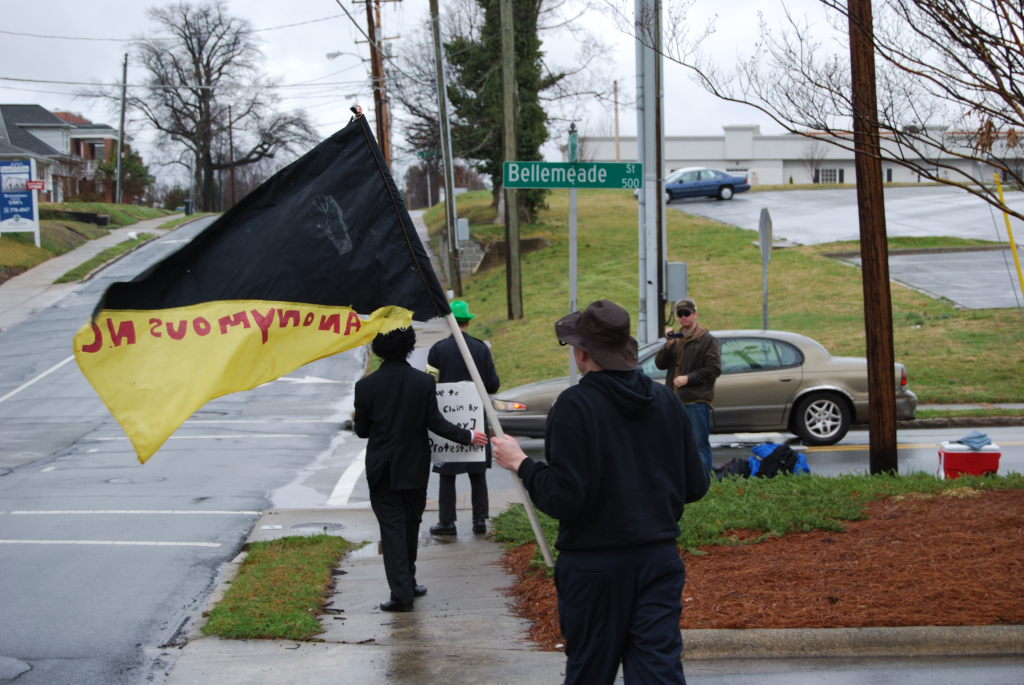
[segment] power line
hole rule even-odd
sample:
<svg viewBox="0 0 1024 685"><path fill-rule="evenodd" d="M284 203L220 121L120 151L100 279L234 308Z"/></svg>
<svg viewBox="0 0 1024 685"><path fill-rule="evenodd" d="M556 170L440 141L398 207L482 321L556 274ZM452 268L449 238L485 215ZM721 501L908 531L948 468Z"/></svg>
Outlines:
<svg viewBox="0 0 1024 685"><path fill-rule="evenodd" d="M132 42L139 39L133 38L118 38L96 37L68 36L50 35L0 30L0 34L45 39L104 42ZM277 26L255 29L250 30L253 33L257 33L301 26L326 21L333 19L340 18L345 15L339 14L312 20ZM169 37L165 38L157 37L145 39L148 40L156 40L165 41L174 39Z"/></svg>
<svg viewBox="0 0 1024 685"><path fill-rule="evenodd" d="M213 90L217 89L230 90L249 90L259 88L275 89L284 88L298 88L332 86L344 86L360 84L364 81L349 81L347 82L306 83L268 85L260 86L244 86L229 84L224 84L212 86L200 85L183 85L179 86L152 84L127 84L131 88L140 88L174 90ZM0 77L0 81L6 81L22 83L35 83L61 85L74 85L100 87L121 87L125 84L117 83L102 83L31 79L8 77Z"/></svg>

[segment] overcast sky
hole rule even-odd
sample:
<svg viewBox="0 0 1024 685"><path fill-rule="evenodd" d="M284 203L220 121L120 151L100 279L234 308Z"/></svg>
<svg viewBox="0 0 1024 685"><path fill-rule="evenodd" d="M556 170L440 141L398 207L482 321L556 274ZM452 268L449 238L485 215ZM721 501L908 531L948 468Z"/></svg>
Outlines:
<svg viewBox="0 0 1024 685"><path fill-rule="evenodd" d="M234 0L228 3L231 12L251 21L266 55L265 70L288 85L316 80L333 85L281 89L284 109L304 108L323 137L344 126L349 117L348 107L355 99L370 109L369 66L355 56L369 57L367 45L355 43L363 37L334 0ZM0 77L48 81L120 83L121 63L128 44L117 40L75 40L27 37L0 33ZM97 39L126 39L155 33L145 8L166 4L136 0L52 0L44 4L4 2L2 31ZM780 128L751 107L721 102L692 83L684 68L668 62L665 75L667 135L720 135L723 125L759 123L763 133L778 132ZM776 23L783 9L780 0L731 0L727 5L700 0L698 12L711 5L721 12L709 46L724 63L734 62L737 54L749 55L757 34L758 12L763 12L770 23ZM51 110L64 109L80 113L93 121L117 125L118 114L108 104L74 96L83 86L0 81L0 103L37 103ZM592 11L579 20L610 46L608 76L619 80L620 91L630 97L635 90L634 41L614 28L608 16ZM428 0L405 0L383 4L384 37L409 36L428 16ZM543 48L552 66L572 66L576 47L567 35L546 38ZM611 130L612 112L593 102L587 120L578 123L579 128ZM127 127L145 157L151 149L151 135L139 124ZM621 110L620 134L635 135L635 110ZM557 143L563 141L566 132L551 130L553 140L544 148L548 159L557 159ZM802 12L820 13L814 0L789 0L790 7ZM347 1L346 6L365 31L365 5ZM140 83L146 74L129 64L128 84ZM328 61L325 54L336 51L355 54ZM402 37L392 43L395 54L402 52ZM693 15L694 23L701 23L706 14ZM304 22L314 22L287 28L275 28ZM443 14L446 0L440 0Z"/></svg>

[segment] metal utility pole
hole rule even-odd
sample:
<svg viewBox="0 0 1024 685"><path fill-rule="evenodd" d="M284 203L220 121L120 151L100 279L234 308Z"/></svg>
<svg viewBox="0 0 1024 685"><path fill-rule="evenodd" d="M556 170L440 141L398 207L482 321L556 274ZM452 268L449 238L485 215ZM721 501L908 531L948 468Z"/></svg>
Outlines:
<svg viewBox="0 0 1024 685"><path fill-rule="evenodd" d="M234 167L234 163L233 159L234 155L233 142L233 127L232 108L230 104L228 107L229 111L228 131L229 133L229 147L230 163L229 161L230 173L231 201L233 207L236 203L236 191Z"/></svg>
<svg viewBox="0 0 1024 685"><path fill-rule="evenodd" d="M499 0L499 7L501 31L501 70L503 141L503 160L507 161L517 161L517 117L518 109L512 0ZM518 199L518 190L504 188L505 200L506 276L508 319L513 320L523 318L523 310Z"/></svg>
<svg viewBox="0 0 1024 685"><path fill-rule="evenodd" d="M377 37L379 28L375 22L374 15L373 0L366 0L366 6L371 59L371 72L373 84L376 134L379 146L389 168L391 167L391 151L385 86L382 47L381 39ZM379 3L377 10L379 18Z"/></svg>
<svg viewBox="0 0 1024 685"><path fill-rule="evenodd" d="M894 350L881 158L875 74L872 7L871 0L851 0L848 4L856 176L859 212L866 339L867 345L869 400L869 473L898 472L896 428Z"/></svg>
<svg viewBox="0 0 1024 685"><path fill-rule="evenodd" d="M664 310L662 297L664 278L664 225L665 217L662 149L664 145L662 126L663 101L661 83L661 0L635 0L636 32L637 104L637 155L644 172L643 186L638 196L639 272L639 309L637 339L641 345L658 340L664 323Z"/></svg>
<svg viewBox="0 0 1024 685"><path fill-rule="evenodd" d="M613 82L614 119L615 133L615 161L620 163L620 147L619 126L618 93L617 80Z"/></svg>
<svg viewBox="0 0 1024 685"><path fill-rule="evenodd" d="M124 135L126 104L127 74L128 54L126 53L124 57L120 120L117 167L117 185L115 201L117 204L121 204L123 199L124 145Z"/></svg>
<svg viewBox="0 0 1024 685"><path fill-rule="evenodd" d="M457 297L461 297L462 293L458 246L456 231L456 210L454 190L453 159L448 115L439 20L438 0L430 0L429 5L434 44L439 112L440 137L445 195L446 222L448 251L447 266L449 285Z"/></svg>

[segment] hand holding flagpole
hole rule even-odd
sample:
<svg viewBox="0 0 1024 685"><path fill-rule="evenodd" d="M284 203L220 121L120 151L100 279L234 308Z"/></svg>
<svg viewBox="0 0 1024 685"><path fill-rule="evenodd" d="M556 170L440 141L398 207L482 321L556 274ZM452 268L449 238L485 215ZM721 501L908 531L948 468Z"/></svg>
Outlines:
<svg viewBox="0 0 1024 685"><path fill-rule="evenodd" d="M445 318L447 322L474 383L481 398L483 407L488 420L498 438L504 438L505 436L491 402L486 399L488 395L479 372L466 344L461 330L453 314L449 313ZM534 508L524 485L516 473L511 472L520 498L523 503L535 537L542 552L545 562L549 567L553 567L554 563L549 546L541 528Z"/></svg>

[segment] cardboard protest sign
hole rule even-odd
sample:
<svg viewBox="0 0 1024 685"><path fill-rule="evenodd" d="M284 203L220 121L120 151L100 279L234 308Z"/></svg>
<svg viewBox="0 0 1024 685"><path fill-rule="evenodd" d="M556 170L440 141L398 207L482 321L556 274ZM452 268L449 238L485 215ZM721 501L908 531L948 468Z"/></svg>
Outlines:
<svg viewBox="0 0 1024 685"><path fill-rule="evenodd" d="M438 383L436 394L439 408L445 419L461 427L472 430L483 431L484 415L482 404L474 383L470 381L451 383ZM448 440L428 431L428 436L431 452L432 463L463 462L482 462L486 460L485 446L463 445Z"/></svg>

